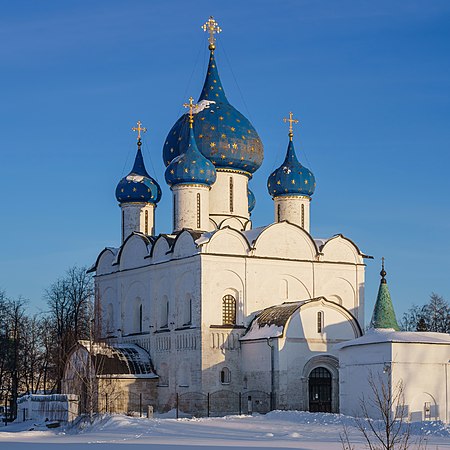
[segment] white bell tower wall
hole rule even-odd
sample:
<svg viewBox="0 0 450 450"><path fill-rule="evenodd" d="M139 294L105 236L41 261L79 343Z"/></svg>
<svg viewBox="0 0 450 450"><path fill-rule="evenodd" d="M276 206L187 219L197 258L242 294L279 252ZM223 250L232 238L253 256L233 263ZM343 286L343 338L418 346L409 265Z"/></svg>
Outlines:
<svg viewBox="0 0 450 450"><path fill-rule="evenodd" d="M120 205L122 217L122 244L130 234L134 232L140 232L147 235L154 235L155 229L155 205L151 203L142 202L144 203L124 203Z"/></svg>
<svg viewBox="0 0 450 450"><path fill-rule="evenodd" d="M209 214L212 220L218 225L224 220L233 217L238 217L243 223L249 220L248 204L248 183L249 179L247 175L241 172L224 169L216 168L217 176L216 181L211 188L210 195L210 201Z"/></svg>
<svg viewBox="0 0 450 450"><path fill-rule="evenodd" d="M311 198L306 196L280 196L274 198L275 216L275 222L287 221L291 223L299 226L309 233L310 231L310 204Z"/></svg>
<svg viewBox="0 0 450 450"><path fill-rule="evenodd" d="M184 228L188 228L193 230L206 231L210 229L209 213L210 203L210 187L200 184L182 184L172 186L173 198L173 231L176 232Z"/></svg>

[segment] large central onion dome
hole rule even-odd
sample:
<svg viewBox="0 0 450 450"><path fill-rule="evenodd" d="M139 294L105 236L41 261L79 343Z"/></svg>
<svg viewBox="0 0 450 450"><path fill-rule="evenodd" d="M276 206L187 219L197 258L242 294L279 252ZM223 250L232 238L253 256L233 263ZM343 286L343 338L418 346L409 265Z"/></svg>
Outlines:
<svg viewBox="0 0 450 450"><path fill-rule="evenodd" d="M207 74L197 107L193 110L196 117L194 127L194 135L199 151L219 169L229 169L242 171L250 174L254 172L261 166L263 159L263 146L257 133L249 120L245 117L228 102L219 76L214 56L214 50L211 50ZM180 155L188 145L189 133L188 114L183 114L168 133L163 149L163 155L165 166L169 165L173 159Z"/></svg>

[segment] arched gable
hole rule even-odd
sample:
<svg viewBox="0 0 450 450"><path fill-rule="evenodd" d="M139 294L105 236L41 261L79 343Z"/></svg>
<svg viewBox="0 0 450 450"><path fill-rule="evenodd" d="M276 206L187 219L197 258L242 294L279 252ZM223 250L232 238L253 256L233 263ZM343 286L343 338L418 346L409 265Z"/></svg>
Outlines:
<svg viewBox="0 0 450 450"><path fill-rule="evenodd" d="M157 262L166 261L170 259L169 253L171 249L171 243L165 235L160 235L157 239L153 246L151 251L151 255L153 262Z"/></svg>
<svg viewBox="0 0 450 450"><path fill-rule="evenodd" d="M322 253L321 260L323 261L346 262L361 264L363 263L363 255L357 246L349 239L340 234L333 237L326 242L322 248Z"/></svg>
<svg viewBox="0 0 450 450"><path fill-rule="evenodd" d="M211 237L208 243L204 247L204 251L207 253L231 254L240 255L247 255L249 250L249 244L245 237L238 231L230 227L226 227L215 232Z"/></svg>
<svg viewBox="0 0 450 450"><path fill-rule="evenodd" d="M111 273L117 271L117 267L114 263L117 255L117 249L105 248L99 255L95 264L93 267L92 271L96 271L96 275L102 275Z"/></svg>
<svg viewBox="0 0 450 450"><path fill-rule="evenodd" d="M229 217L224 220L219 224L218 228L220 229L228 227L238 230L242 230L245 229L245 226L248 221L247 219L242 219L242 220L235 217Z"/></svg>
<svg viewBox="0 0 450 450"><path fill-rule="evenodd" d="M151 241L144 235L140 233L132 233L125 241L122 246L117 259L121 270L139 267L141 267L149 263L145 260L149 253L149 245L151 245Z"/></svg>
<svg viewBox="0 0 450 450"><path fill-rule="evenodd" d="M302 228L287 222L280 222L268 226L260 233L255 242L253 252L255 256L284 258L302 260L316 260L317 248L315 243L311 236Z"/></svg>
<svg viewBox="0 0 450 450"><path fill-rule="evenodd" d="M323 297L319 297L305 302L292 314L287 322L283 333L286 338L299 338L311 341L319 339L324 339L327 341L337 342L354 339L362 335L362 331L358 322L354 316L347 310L338 304L330 301ZM318 325L318 313L321 313L321 317L322 323L319 332Z"/></svg>
<svg viewBox="0 0 450 450"><path fill-rule="evenodd" d="M172 249L174 257L179 258L189 256L198 253L198 249L194 241L192 234L188 230L183 230L176 238Z"/></svg>

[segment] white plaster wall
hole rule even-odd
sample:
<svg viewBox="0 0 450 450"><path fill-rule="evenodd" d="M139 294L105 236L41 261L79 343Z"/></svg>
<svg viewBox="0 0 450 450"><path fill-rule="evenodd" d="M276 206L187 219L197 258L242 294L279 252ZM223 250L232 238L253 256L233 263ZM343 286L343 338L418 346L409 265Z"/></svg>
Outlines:
<svg viewBox="0 0 450 450"><path fill-rule="evenodd" d="M123 229L122 242L133 232L140 232L149 235L154 235L155 220L154 213L155 205L148 203L124 203L120 205L121 207L123 220L122 229ZM147 226L146 228L145 215L146 210L148 214Z"/></svg>
<svg viewBox="0 0 450 450"><path fill-rule="evenodd" d="M284 196L274 198L274 204L275 222L287 221L293 224L300 226L308 232L310 232L310 203L311 199L308 197L295 197ZM303 211L301 210L303 205Z"/></svg>
<svg viewBox="0 0 450 450"><path fill-rule="evenodd" d="M195 230L207 231L210 229L209 214L209 187L202 185L177 185L172 187L173 195L174 219L174 231L179 231L186 227ZM200 195L200 210L198 207L197 195ZM200 227L198 224L198 214L200 219Z"/></svg>
<svg viewBox="0 0 450 450"><path fill-rule="evenodd" d="M402 381L404 388L404 401L408 408L408 418L413 421L424 420L424 402L431 402L431 420L441 420L448 423L450 415L448 400L448 394L450 385L449 372L449 365L450 345L398 343L380 343L345 348L339 351L341 383L340 401L342 414L361 415L360 399L364 398L369 399L374 396L368 385L368 381L371 376L380 387L380 378L387 385L389 374L392 376L391 381L393 389ZM379 412L370 406L369 402L366 400L371 416L375 418L379 416Z"/></svg>
<svg viewBox="0 0 450 450"><path fill-rule="evenodd" d="M218 226L224 220L231 216L237 216L244 219L249 219L247 190L248 188L248 177L241 173L237 173L229 171L223 171L217 168L217 177L216 181L212 187L210 193L210 217ZM233 199L231 208L230 193L230 177L233 181Z"/></svg>

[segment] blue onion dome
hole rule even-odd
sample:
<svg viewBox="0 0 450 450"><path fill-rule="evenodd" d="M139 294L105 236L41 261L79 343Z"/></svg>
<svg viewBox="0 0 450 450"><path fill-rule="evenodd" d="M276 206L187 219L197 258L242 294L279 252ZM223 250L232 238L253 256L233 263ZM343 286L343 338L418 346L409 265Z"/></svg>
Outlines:
<svg viewBox="0 0 450 450"><path fill-rule="evenodd" d="M131 172L125 177L121 179L116 188L116 198L119 203L130 203L143 202L157 204L161 198L161 189L157 182L150 176L146 170L141 150L141 142L139 138L138 143L138 148L133 168Z"/></svg>
<svg viewBox="0 0 450 450"><path fill-rule="evenodd" d="M169 186L184 184L200 184L210 186L216 181L216 171L214 165L204 156L200 152L197 146L194 136L193 128L189 128L189 139L187 147L184 152L173 159L166 169L165 174L165 179Z"/></svg>
<svg viewBox="0 0 450 450"><path fill-rule="evenodd" d="M213 50L211 50L207 74L201 94L194 112L196 118L194 126L194 135L199 151L219 169L237 170L248 174L249 176L261 166L263 159L263 145L256 131L249 120L245 117L228 102L218 72ZM165 141L163 152L164 164L169 165L173 159L180 155L187 144L189 137L188 114L184 114L178 120L170 131Z"/></svg>
<svg viewBox="0 0 450 450"><path fill-rule="evenodd" d="M250 214L253 210L256 204L256 199L254 194L249 188L248 190L248 211Z"/></svg>
<svg viewBox="0 0 450 450"><path fill-rule="evenodd" d="M271 174L268 179L267 185L269 193L272 197L287 196L306 196L310 197L314 192L316 184L314 174L299 162L296 155L293 142L291 137L288 147L285 159L282 165Z"/></svg>

